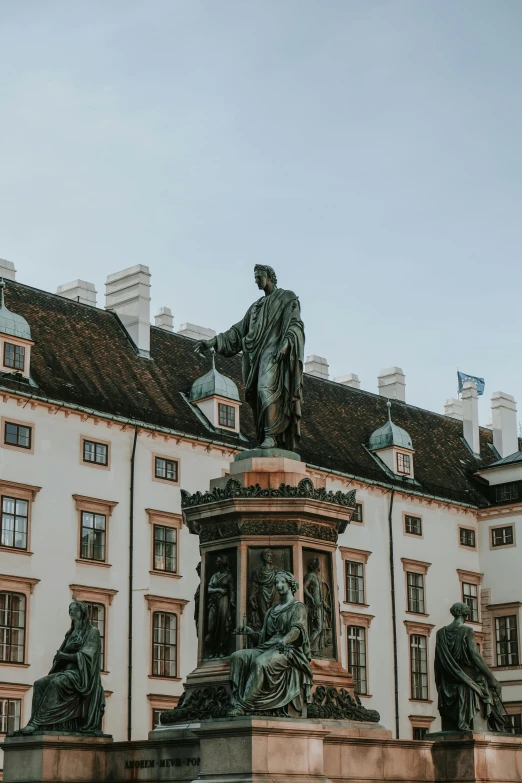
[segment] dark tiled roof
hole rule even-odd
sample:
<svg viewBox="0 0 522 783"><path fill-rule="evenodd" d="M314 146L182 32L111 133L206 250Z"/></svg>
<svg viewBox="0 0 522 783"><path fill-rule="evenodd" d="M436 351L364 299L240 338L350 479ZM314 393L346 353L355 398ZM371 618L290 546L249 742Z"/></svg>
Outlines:
<svg viewBox="0 0 522 783"><path fill-rule="evenodd" d="M209 361L194 354L192 340L151 326L151 360L140 358L116 315L14 282L7 282L6 305L13 311L25 317L30 325L35 343L32 353L31 375L38 387L32 390L21 382L20 387L55 400L172 429L193 436L208 439L217 438L196 416L182 394L188 395L193 381L209 370ZM385 423L387 416L386 399L381 396L305 375L301 455L309 464L383 483L391 482L364 447L373 431ZM462 438L462 425L459 421L400 402L393 402L392 420L410 434L415 452L415 477L425 493L476 505L487 505L473 472L494 461L491 430L480 430L481 461L473 456ZM236 382L243 400L240 357L227 358L217 357L218 370ZM248 405L242 405L240 429L253 446L254 426ZM19 382L4 375L0 380L3 387L18 388ZM219 440L238 446L238 438L221 434Z"/></svg>

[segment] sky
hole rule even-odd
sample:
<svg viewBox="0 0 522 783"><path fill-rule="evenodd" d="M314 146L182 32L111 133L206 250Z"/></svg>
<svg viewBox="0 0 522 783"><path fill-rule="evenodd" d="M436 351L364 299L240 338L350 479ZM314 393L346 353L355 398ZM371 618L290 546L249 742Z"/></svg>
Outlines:
<svg viewBox="0 0 522 783"><path fill-rule="evenodd" d="M485 396L480 399L481 424L490 421L490 395L499 389L517 397L522 420L522 377L520 317L522 282L522 2L518 0L88 0L0 0L0 257L14 261L21 282L54 292L58 285L78 278L95 283L103 307L106 275L136 264L147 264L152 274L152 316L161 305L173 309L176 329L186 321L222 331L237 321L259 294L252 275L255 262L273 265L280 285L299 294L306 334L305 353L327 357L331 378L355 371L364 389L377 392L377 373L395 364L405 370L407 402L442 413L445 399L456 395L456 368L486 378Z"/></svg>

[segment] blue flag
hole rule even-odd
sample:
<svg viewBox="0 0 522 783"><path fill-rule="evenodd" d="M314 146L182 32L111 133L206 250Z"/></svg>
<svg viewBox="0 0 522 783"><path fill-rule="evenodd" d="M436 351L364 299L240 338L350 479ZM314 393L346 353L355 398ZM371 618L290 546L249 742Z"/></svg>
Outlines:
<svg viewBox="0 0 522 783"><path fill-rule="evenodd" d="M479 396L484 393L485 383L484 379L474 376L459 371L457 372L458 378L458 392L461 393L462 392L464 383L468 381L472 381L476 384L477 392Z"/></svg>

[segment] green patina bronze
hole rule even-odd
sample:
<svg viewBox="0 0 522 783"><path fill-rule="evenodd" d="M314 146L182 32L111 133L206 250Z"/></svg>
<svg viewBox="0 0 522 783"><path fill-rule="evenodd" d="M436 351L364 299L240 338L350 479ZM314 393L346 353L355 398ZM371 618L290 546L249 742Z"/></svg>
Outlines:
<svg viewBox="0 0 522 783"><path fill-rule="evenodd" d="M299 300L294 292L278 288L275 272L270 266L255 265L255 280L259 289L264 291L265 296L256 301L247 311L243 319L226 331L211 339L197 342L194 350L199 353L212 348L223 356L232 356L242 353L243 373L246 399L252 409L258 441L262 449L281 448L292 450L299 444L303 379L304 327L300 314Z"/></svg>
<svg viewBox="0 0 522 783"><path fill-rule="evenodd" d="M441 715L443 731L471 731L478 728L474 723L477 718L482 722L486 722L489 730L499 732L504 730L503 706L501 699L501 687L479 653L472 628L463 624L470 610L466 604L459 602L451 606L451 613L455 618L452 623L437 631L435 658L435 677L438 694L438 708Z"/></svg>
<svg viewBox="0 0 522 783"><path fill-rule="evenodd" d="M105 698L100 676L101 650L101 640L99 630L90 624L86 605L79 601L74 601L70 604L69 611L71 625L60 648L55 656L52 667L48 675L35 681L31 717L26 727L15 733L23 735L43 732L80 733L102 735L101 726L105 705Z"/></svg>

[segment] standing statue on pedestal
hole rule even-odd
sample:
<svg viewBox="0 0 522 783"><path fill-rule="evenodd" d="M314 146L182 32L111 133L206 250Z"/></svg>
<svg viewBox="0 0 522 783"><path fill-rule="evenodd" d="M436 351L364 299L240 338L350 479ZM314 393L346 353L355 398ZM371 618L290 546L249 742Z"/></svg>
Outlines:
<svg viewBox="0 0 522 783"><path fill-rule="evenodd" d="M209 658L222 657L228 655L228 643L234 626L235 612L235 589L234 578L230 569L228 556L220 555L216 561L217 571L210 579L207 590L208 622L205 643L206 652Z"/></svg>
<svg viewBox="0 0 522 783"><path fill-rule="evenodd" d="M34 687L31 717L26 727L20 730L17 734L31 734L37 731L60 731L64 733L87 733L101 734L101 726L105 705L105 698L100 676L101 648L101 640L99 630L90 624L87 607L82 601L73 601L69 607L71 626L54 658L53 665L48 675L36 681Z"/></svg>
<svg viewBox="0 0 522 783"><path fill-rule="evenodd" d="M254 649L246 649L233 653L230 659L230 675L234 707L229 714L235 716L258 712L282 710L290 705L301 715L310 698L310 691L312 684L312 674L309 662L311 658L305 605L293 598L298 586L292 574L285 571L277 571L275 583L280 602L268 609L261 632L257 633L248 626L236 629L235 633L251 637L256 645Z"/></svg>
<svg viewBox="0 0 522 783"><path fill-rule="evenodd" d="M276 569L273 565L273 553L271 549L266 548L261 553L262 566L254 570L251 577L250 593L248 598L249 618L249 622L254 631L261 631L266 613L276 600L277 592L275 586Z"/></svg>
<svg viewBox="0 0 522 783"><path fill-rule="evenodd" d="M299 299L293 291L277 288L277 276L271 266L255 265L255 282L265 295L250 307L243 319L226 331L208 340L199 341L194 348L196 352L214 348L220 355L233 356L242 352L243 372L246 399L252 409L259 445L263 448L280 448L294 450L300 439L300 426L302 399L304 340L304 327L300 314Z"/></svg>
<svg viewBox="0 0 522 783"><path fill-rule="evenodd" d="M449 609L454 618L452 623L436 632L435 677L438 694L438 707L442 720L442 730L459 731L477 731L476 716L480 716L481 722L488 725L480 730L504 731L503 705L501 699L501 687L478 651L472 628L463 623L471 611L466 603L457 602Z"/></svg>

